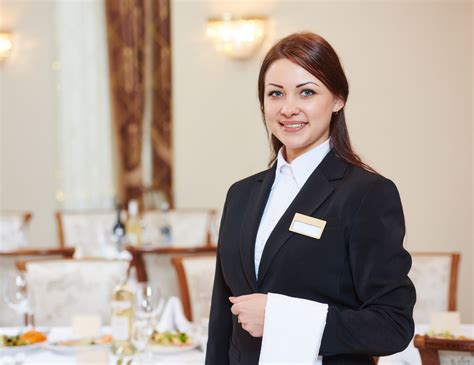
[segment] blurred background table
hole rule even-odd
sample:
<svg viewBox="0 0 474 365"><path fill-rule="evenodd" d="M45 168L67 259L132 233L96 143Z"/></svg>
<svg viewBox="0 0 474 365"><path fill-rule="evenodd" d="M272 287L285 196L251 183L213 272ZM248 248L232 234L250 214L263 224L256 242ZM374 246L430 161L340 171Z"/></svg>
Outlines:
<svg viewBox="0 0 474 365"><path fill-rule="evenodd" d="M421 358L419 352L417 348L415 348L413 340L412 340L409 345L404 351L390 356L380 357L377 365L422 365ZM474 324L462 324L460 330L460 334L470 338L474 338ZM415 334L423 335L430 331L430 326L426 324L419 324L415 326Z"/></svg>
<svg viewBox="0 0 474 365"><path fill-rule="evenodd" d="M81 359L88 356L87 352L83 352L78 357L78 353L73 352L67 353L54 351L44 348L36 349L24 352L24 360L23 365L56 364L66 365L71 364L81 364ZM204 364L205 356L205 352L195 349L179 353L169 354L162 354L154 353L150 363L155 364ZM48 334L48 341L57 341L71 338L72 331L71 327L52 327ZM110 353L110 348L103 348L108 354L108 362L103 364L117 365L117 358ZM0 333L5 333L14 334L19 332L19 328L11 327L0 328ZM110 333L110 328L104 328L104 333ZM2 355L0 351L0 364L3 364L2 359ZM138 365L138 362L132 360L132 365ZM94 362L94 365L101 365L103 362ZM89 353L94 356L95 351L101 350L97 349ZM126 361L122 362L125 365ZM20 358L17 354L19 360Z"/></svg>

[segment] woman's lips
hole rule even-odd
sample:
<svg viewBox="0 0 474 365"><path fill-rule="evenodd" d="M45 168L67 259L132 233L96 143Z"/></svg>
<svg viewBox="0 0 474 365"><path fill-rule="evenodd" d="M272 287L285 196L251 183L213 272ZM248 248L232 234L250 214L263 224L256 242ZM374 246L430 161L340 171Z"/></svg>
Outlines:
<svg viewBox="0 0 474 365"><path fill-rule="evenodd" d="M279 122L280 125L282 129L286 132L293 133L298 132L304 128L308 123L306 122L300 122L294 121L296 122Z"/></svg>

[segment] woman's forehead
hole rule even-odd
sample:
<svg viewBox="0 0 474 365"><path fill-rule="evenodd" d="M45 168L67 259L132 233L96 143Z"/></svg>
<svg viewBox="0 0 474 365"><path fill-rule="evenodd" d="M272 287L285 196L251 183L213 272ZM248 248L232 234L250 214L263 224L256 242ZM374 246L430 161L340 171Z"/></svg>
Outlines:
<svg viewBox="0 0 474 365"><path fill-rule="evenodd" d="M269 83L280 85L286 87L295 87L300 84L308 82L314 82L318 85L323 84L317 78L305 69L299 65L285 58L283 58L275 61L269 66L266 72L265 77L265 86L268 86Z"/></svg>

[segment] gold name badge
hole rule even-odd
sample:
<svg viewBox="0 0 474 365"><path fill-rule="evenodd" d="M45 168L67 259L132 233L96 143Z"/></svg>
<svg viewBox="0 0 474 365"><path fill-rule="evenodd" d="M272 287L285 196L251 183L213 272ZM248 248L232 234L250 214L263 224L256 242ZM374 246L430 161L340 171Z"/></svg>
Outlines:
<svg viewBox="0 0 474 365"><path fill-rule="evenodd" d="M320 239L326 225L326 221L315 218L298 213L296 213L290 226L289 230L296 233L308 236L313 238Z"/></svg>

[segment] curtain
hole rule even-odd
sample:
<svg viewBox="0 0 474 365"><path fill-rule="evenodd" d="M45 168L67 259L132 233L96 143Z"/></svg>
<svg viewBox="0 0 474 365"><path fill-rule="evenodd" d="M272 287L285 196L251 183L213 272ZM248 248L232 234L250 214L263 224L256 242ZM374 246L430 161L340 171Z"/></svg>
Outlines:
<svg viewBox="0 0 474 365"><path fill-rule="evenodd" d="M153 108L151 130L152 160L153 171L152 172L152 185L154 189L162 192L166 197L171 206L173 206L172 177L172 126L171 103L171 55L170 32L170 0L158 0L152 2L152 39L154 62L152 66L153 73L152 86L152 94Z"/></svg>
<svg viewBox="0 0 474 365"><path fill-rule="evenodd" d="M52 65L56 73L58 153L57 188L56 197L61 209L91 209L112 207L115 193L112 157L108 70L104 6L103 0L69 2L59 1L55 3L55 36L57 51L57 61Z"/></svg>
<svg viewBox="0 0 474 365"><path fill-rule="evenodd" d="M143 179L142 152L144 105L145 101L144 76L145 46L145 0L106 0L106 10L111 99L116 158L115 162L117 178L118 199L123 203L133 198L140 198L143 187Z"/></svg>
<svg viewBox="0 0 474 365"><path fill-rule="evenodd" d="M141 198L143 193L153 191L164 195L169 203L173 205L172 183L171 84L170 19L170 0L106 0L106 5L111 94L113 110L113 121L115 133L117 157L116 162L119 194L121 201L125 202L132 198Z"/></svg>

